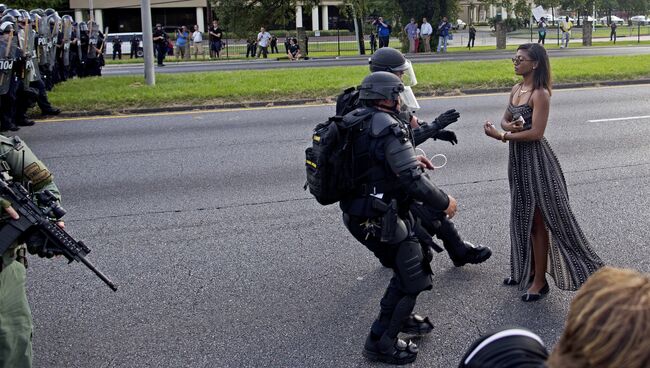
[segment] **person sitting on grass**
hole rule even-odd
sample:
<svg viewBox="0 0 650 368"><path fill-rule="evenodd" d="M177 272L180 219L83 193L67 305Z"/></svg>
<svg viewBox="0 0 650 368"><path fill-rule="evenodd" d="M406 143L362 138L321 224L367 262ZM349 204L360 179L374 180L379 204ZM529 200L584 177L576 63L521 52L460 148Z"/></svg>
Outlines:
<svg viewBox="0 0 650 368"><path fill-rule="evenodd" d="M300 59L302 57L299 45L296 38L292 38L289 45L287 54L290 61L296 61Z"/></svg>

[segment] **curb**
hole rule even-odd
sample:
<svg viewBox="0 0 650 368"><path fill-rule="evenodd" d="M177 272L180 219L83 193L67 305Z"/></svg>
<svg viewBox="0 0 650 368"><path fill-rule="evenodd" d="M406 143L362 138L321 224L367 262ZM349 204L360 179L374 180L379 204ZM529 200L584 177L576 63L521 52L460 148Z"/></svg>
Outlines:
<svg viewBox="0 0 650 368"><path fill-rule="evenodd" d="M271 101L265 101L234 103L228 103L213 105L196 105L178 106L154 108L143 108L127 109L115 111L104 110L94 111L85 111L65 113L65 112L53 117L39 117L39 120L45 121L66 118L71 118L101 116L117 116L124 115L157 113L191 111L212 110L223 110L243 108L251 108L316 104L321 103L333 103L333 98L316 98L314 99L302 99ZM612 81L603 81L568 83L554 85L553 89L561 90L561 89L584 88L604 86L619 86L643 84L650 84L650 78L643 79ZM418 97L446 96L461 95L471 95L489 93L503 93L510 92L511 87L500 87L498 88L466 89L429 92L427 93L414 93Z"/></svg>

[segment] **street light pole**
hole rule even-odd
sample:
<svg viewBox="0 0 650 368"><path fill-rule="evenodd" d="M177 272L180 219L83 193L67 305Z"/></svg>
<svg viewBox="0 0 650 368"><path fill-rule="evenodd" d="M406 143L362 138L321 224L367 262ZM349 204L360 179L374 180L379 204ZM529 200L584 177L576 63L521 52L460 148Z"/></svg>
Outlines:
<svg viewBox="0 0 650 368"><path fill-rule="evenodd" d="M151 22L151 7L150 0L141 0L141 15L143 35L142 37L143 41L144 55L144 71L146 84L151 86L155 85L155 75L153 61L154 54L153 49L152 20Z"/></svg>

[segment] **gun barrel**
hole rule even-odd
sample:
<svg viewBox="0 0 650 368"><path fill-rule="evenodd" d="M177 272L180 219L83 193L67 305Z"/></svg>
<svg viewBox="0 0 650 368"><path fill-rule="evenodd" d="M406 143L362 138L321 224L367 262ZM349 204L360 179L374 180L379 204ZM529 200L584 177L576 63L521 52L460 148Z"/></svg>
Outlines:
<svg viewBox="0 0 650 368"><path fill-rule="evenodd" d="M107 285L114 291L116 292L117 290L117 286L105 275L100 271L89 261L84 257L80 256L76 259L82 263L94 273Z"/></svg>

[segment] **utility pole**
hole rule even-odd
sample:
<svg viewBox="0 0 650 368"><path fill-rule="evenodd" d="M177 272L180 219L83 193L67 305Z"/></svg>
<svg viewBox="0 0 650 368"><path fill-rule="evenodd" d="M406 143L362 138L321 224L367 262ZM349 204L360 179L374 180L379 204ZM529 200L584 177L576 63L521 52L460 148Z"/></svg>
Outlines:
<svg viewBox="0 0 650 368"><path fill-rule="evenodd" d="M155 85L155 75L153 61L154 54L153 49L152 20L151 22L151 4L150 0L141 0L141 15L143 35L142 39L144 51L144 69L146 84L151 86Z"/></svg>
<svg viewBox="0 0 650 368"><path fill-rule="evenodd" d="M93 0L89 0L89 19L94 20L94 7Z"/></svg>

